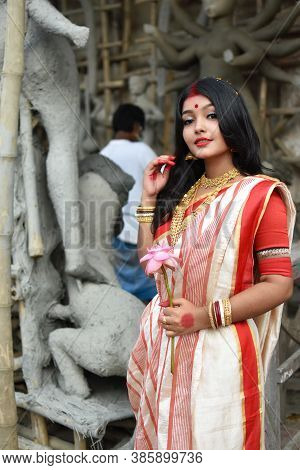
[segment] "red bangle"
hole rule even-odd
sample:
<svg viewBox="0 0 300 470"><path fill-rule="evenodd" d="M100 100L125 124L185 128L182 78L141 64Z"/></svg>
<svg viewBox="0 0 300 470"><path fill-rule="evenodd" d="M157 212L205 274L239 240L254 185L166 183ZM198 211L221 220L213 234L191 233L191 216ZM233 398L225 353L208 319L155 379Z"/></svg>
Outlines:
<svg viewBox="0 0 300 470"><path fill-rule="evenodd" d="M222 325L221 314L220 310L219 301L215 301L214 304L214 308L216 317L216 321L217 327L223 326Z"/></svg>

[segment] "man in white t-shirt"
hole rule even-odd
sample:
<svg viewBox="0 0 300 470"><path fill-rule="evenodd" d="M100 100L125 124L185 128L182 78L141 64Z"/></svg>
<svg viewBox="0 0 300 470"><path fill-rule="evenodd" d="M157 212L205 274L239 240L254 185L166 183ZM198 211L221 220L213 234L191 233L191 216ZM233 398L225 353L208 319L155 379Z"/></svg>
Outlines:
<svg viewBox="0 0 300 470"><path fill-rule="evenodd" d="M128 103L120 105L114 113L112 122L114 134L114 138L100 151L100 155L107 157L120 166L122 170L129 174L135 179L135 183L129 194L127 203L123 208L123 216L124 226L119 236L115 239L114 244L117 254L117 263L116 268L118 279L122 287L127 291L132 293L145 302L150 301L157 293L154 280L146 276L139 262L137 251L138 223L135 217L136 208L140 203L142 191L143 178L144 170L148 163L156 156L152 149L146 144L140 140L145 124L145 116L143 110L137 106Z"/></svg>

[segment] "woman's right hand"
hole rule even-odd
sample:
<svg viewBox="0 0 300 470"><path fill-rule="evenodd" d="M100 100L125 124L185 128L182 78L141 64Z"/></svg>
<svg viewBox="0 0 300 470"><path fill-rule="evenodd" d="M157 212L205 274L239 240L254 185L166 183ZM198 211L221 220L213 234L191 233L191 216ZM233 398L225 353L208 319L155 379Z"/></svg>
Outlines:
<svg viewBox="0 0 300 470"><path fill-rule="evenodd" d="M159 192L163 189L167 182L169 178L169 171L175 164L175 156L167 155L162 155L149 162L144 171L143 186L143 198L148 199L153 199L155 200ZM166 165L162 174L160 171L163 165Z"/></svg>

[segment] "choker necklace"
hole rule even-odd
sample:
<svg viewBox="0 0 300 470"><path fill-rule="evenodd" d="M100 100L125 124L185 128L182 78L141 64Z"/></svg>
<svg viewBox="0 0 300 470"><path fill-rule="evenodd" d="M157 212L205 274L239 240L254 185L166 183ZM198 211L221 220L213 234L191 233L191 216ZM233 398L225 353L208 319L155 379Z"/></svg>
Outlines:
<svg viewBox="0 0 300 470"><path fill-rule="evenodd" d="M202 187L205 188L216 188L213 192L208 195L207 201L208 205L213 199L216 194L233 179L241 173L235 168L223 174L222 176L214 178L207 178L205 174L200 177L188 191L183 197L179 203L175 208L173 212L171 224L170 229L171 241L171 245L175 245L181 234L184 228L184 218L185 212L187 208L190 204L194 197L198 188Z"/></svg>
<svg viewBox="0 0 300 470"><path fill-rule="evenodd" d="M207 178L205 174L200 178L200 187L209 188L214 187L218 187L223 185L230 181L232 179L241 174L240 173L236 168L233 169L223 174L222 176L213 178Z"/></svg>

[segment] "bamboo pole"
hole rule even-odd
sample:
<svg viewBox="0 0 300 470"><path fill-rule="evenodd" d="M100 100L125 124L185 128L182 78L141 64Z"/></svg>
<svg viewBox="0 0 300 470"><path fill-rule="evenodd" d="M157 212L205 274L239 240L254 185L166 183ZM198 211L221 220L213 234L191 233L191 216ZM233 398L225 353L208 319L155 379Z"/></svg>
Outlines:
<svg viewBox="0 0 300 470"><path fill-rule="evenodd" d="M45 417L44 417L33 412L30 413L31 419L31 421L33 432L35 442L43 446L49 446L49 439L46 421Z"/></svg>
<svg viewBox="0 0 300 470"><path fill-rule="evenodd" d="M256 10L258 14L262 9L263 5L262 3L262 0L256 0Z"/></svg>
<svg viewBox="0 0 300 470"><path fill-rule="evenodd" d="M265 123L267 112L267 96L268 86L267 81L265 77L263 77L260 84L259 103L259 110L262 123L265 125Z"/></svg>
<svg viewBox="0 0 300 470"><path fill-rule="evenodd" d="M52 450L52 448L51 447L47 447L36 443L31 440L21 436L19 436L18 441L20 450Z"/></svg>
<svg viewBox="0 0 300 470"><path fill-rule="evenodd" d="M0 103L0 336L0 449L13 450L18 449L17 432L16 428L17 420L17 413L14 389L13 364L12 330L11 325L11 241L13 225L14 169L17 150L18 119L19 113L19 102L22 78L24 71L24 43L25 21L25 0L7 0L7 16L2 84Z"/></svg>
<svg viewBox="0 0 300 470"><path fill-rule="evenodd" d="M154 104L156 100L156 88L157 66L157 61L156 50L157 52L156 46L153 42L150 47L151 49L151 65L150 84L148 92L148 95L150 99ZM154 26L157 26L157 4L155 0L150 2L150 24Z"/></svg>
<svg viewBox="0 0 300 470"><path fill-rule="evenodd" d="M123 45L121 40L115 40L117 41L112 41L108 43L101 43L97 44L97 48L103 50L101 49L108 48L112 48Z"/></svg>
<svg viewBox="0 0 300 470"><path fill-rule="evenodd" d="M65 15L69 13L67 10L67 0L62 0L62 13ZM82 14L82 10L80 9L79 10Z"/></svg>
<svg viewBox="0 0 300 470"><path fill-rule="evenodd" d="M149 49L144 48L142 51L136 51L124 52L117 54L111 56L111 62L124 61L126 62L129 58L142 57L151 53L151 50ZM127 70L127 68L124 69L124 74L126 73L125 70Z"/></svg>
<svg viewBox="0 0 300 470"><path fill-rule="evenodd" d="M86 440L82 435L83 434L78 433L77 431L73 431L74 441L74 449L77 450L85 450L87 449L87 445Z"/></svg>
<svg viewBox="0 0 300 470"><path fill-rule="evenodd" d="M128 54L130 36L131 26L131 1L129 0L124 0L123 3L123 23L122 46L122 52L121 56L123 56L122 59L123 59L121 63L121 77L123 78L128 69L128 56L125 55Z"/></svg>
<svg viewBox="0 0 300 470"><path fill-rule="evenodd" d="M38 257L43 255L44 249L40 225L40 221L37 190L36 174L32 136L32 120L29 102L24 96L21 96L20 105L20 129L22 145L22 164L24 185L27 217L28 237L28 249L30 257Z"/></svg>
<svg viewBox="0 0 300 470"><path fill-rule="evenodd" d="M271 108L267 110L267 113L269 116L274 115L272 116L279 115L289 115L300 114L300 107L289 108L279 107L277 108Z"/></svg>
<svg viewBox="0 0 300 470"><path fill-rule="evenodd" d="M74 444L64 440L63 440L55 436L53 436L49 435L49 447L50 449L59 450L74 450ZM29 443L31 443L33 446L38 444L33 442L34 438L33 432L32 429L22 425L18 425L18 435L22 437L27 439ZM40 446L44 448L46 447L44 446Z"/></svg>
<svg viewBox="0 0 300 470"><path fill-rule="evenodd" d="M170 152L171 144L170 140L172 132L171 131L174 123L172 121L172 111L173 113L172 103L173 97L171 93L169 93L165 95L164 100L164 115L165 115L163 131L162 141L163 145L163 151L166 153ZM173 78L173 72L169 71L167 74L167 78L168 82L171 82Z"/></svg>
<svg viewBox="0 0 300 470"><path fill-rule="evenodd" d="M148 3L157 3L157 0L135 0L135 3L136 5Z"/></svg>
<svg viewBox="0 0 300 470"><path fill-rule="evenodd" d="M102 9L100 13L101 30L102 38L102 42L105 44L109 43L109 37L108 16L108 12L103 9L107 6L105 0L100 0L100 5ZM104 88L104 96L105 124L107 131L106 136L109 141L111 134L110 129L109 129L112 97L110 88ZM109 50L106 48L102 50L103 81L105 83L110 82L110 67Z"/></svg>
<svg viewBox="0 0 300 470"><path fill-rule="evenodd" d="M98 85L98 90L115 89L121 88L125 85L124 84L123 80L113 80L115 81L104 82L100 82Z"/></svg>
<svg viewBox="0 0 300 470"><path fill-rule="evenodd" d="M144 67L146 68L141 68L132 70L128 72L124 75L124 80L132 76L141 75L146 75L151 73L151 69L148 67Z"/></svg>

